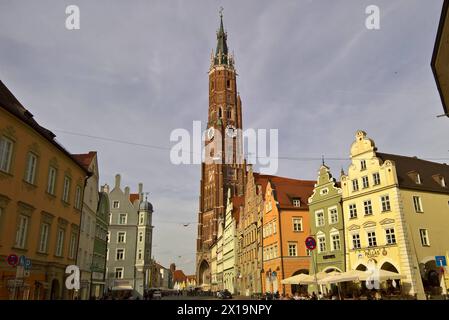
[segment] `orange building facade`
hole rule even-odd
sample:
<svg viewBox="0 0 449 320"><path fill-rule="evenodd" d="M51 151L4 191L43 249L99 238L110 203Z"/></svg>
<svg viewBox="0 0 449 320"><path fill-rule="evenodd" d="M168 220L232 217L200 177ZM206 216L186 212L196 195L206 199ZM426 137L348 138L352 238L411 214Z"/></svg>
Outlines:
<svg viewBox="0 0 449 320"><path fill-rule="evenodd" d="M309 273L310 260L310 256L305 246L305 240L310 234L310 222L307 201L313 191L315 181L298 180L273 176L269 176L265 192L265 203L262 232L263 242L263 260L262 281L263 291L275 293L277 292L291 295L300 290L300 286L290 285L282 285L281 280L300 273Z"/></svg>
<svg viewBox="0 0 449 320"><path fill-rule="evenodd" d="M85 179L88 173L67 151L54 140L54 134L37 124L30 112L26 110L0 80L0 300L9 299L41 300L46 299L70 299L73 293L65 289L65 269L67 265L75 264ZM24 256L31 264L28 270L10 264L7 260L9 255Z"/></svg>

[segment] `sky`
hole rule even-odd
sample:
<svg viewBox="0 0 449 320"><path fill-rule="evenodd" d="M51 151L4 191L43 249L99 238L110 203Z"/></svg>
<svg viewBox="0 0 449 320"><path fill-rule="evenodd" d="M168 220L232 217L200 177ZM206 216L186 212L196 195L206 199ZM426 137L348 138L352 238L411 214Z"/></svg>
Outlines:
<svg viewBox="0 0 449 320"><path fill-rule="evenodd" d="M277 175L301 179L315 179L323 155L335 176L348 165L349 150L357 130L362 129L374 140L379 151L431 159L449 159L449 129L447 117L437 118L443 111L430 64L443 0L319 0L244 0L189 0L78 1L44 0L37 1L1 0L0 5L0 78L42 126L52 130L60 143L73 153L98 152L101 184L113 186L115 173L122 174L122 186L129 185L133 193L141 181L154 207L153 256L166 267L173 262L187 274L194 274L200 170L200 165L175 165L170 162L170 133L179 127L192 131L192 121L206 121L208 106L208 72L211 50L216 47L216 32L219 26L219 9L222 5L229 50L234 51L238 76L238 87L243 103L243 129L279 129L279 157L297 157L293 160L280 159ZM380 30L367 30L365 7L373 4L380 8ZM80 10L80 30L66 30L67 5L77 5Z"/></svg>

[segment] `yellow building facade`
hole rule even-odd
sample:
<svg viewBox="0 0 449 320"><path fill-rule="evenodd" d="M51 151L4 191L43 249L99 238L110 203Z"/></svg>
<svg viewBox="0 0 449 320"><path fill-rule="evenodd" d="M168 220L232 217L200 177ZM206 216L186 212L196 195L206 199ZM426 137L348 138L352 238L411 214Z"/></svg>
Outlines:
<svg viewBox="0 0 449 320"><path fill-rule="evenodd" d="M84 182L88 173L66 150L55 141L52 133L37 124L33 117L17 100L1 81L0 84L0 299L69 299L73 293L65 289L65 266L76 263L76 258ZM24 256L31 262L31 267L27 272L6 262L9 255Z"/></svg>
<svg viewBox="0 0 449 320"><path fill-rule="evenodd" d="M364 131L358 131L351 147L351 164L347 173L341 176L346 243L346 260L348 270L381 269L398 273L403 277L400 282L400 288L403 293L415 296L419 299L425 299L427 294L435 294L435 290L441 294L445 294L444 274L436 275L437 270L434 257L447 255L449 244L449 237L447 231L449 227L449 191L445 183L449 178L449 166L416 158L382 153L378 152L373 140L369 139ZM387 283L385 288L398 283Z"/></svg>

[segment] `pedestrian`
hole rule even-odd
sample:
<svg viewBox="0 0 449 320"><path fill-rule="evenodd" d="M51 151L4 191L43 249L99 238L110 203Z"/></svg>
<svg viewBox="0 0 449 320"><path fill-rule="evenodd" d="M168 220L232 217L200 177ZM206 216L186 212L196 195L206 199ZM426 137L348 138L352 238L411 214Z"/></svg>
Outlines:
<svg viewBox="0 0 449 320"><path fill-rule="evenodd" d="M317 296L315 292L312 292L312 295L311 300L317 300Z"/></svg>

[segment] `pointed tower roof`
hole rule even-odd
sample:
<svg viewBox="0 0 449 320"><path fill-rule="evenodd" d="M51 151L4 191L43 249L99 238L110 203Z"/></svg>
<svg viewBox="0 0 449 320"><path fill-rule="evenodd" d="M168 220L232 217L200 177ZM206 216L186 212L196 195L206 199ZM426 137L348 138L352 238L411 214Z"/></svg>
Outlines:
<svg viewBox="0 0 449 320"><path fill-rule="evenodd" d="M227 35L225 31L224 32L223 17L223 8L220 8L220 26L218 31L217 32L217 45L214 60L214 65L224 64L228 64L228 56Z"/></svg>

